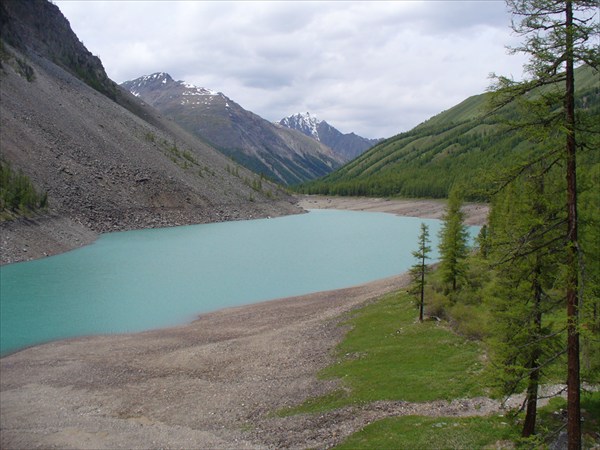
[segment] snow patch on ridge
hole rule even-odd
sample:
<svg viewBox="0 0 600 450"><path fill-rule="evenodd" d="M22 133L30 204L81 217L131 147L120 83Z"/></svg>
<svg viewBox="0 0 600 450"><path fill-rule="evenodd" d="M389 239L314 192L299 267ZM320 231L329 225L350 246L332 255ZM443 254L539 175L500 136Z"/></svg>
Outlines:
<svg viewBox="0 0 600 450"><path fill-rule="evenodd" d="M282 119L278 124L300 131L305 134L312 137L320 142L317 126L321 123L314 114L313 116L308 112L304 113L298 113L287 117Z"/></svg>

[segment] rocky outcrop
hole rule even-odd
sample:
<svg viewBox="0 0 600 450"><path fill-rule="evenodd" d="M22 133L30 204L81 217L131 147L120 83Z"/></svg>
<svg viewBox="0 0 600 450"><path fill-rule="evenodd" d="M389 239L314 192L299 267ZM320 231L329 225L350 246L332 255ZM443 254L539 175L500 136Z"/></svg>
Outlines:
<svg viewBox="0 0 600 450"><path fill-rule="evenodd" d="M7 0L0 3L0 34L4 42L25 53L33 53L43 56L79 78L98 91L114 99L117 88L116 84L109 79L99 58L91 54L73 32L68 21L62 14L57 6L46 0Z"/></svg>

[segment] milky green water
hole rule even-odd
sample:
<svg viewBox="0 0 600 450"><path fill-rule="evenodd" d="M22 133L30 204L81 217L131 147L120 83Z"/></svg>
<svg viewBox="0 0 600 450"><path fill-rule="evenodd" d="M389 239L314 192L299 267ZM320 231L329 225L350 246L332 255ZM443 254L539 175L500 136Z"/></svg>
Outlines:
<svg viewBox="0 0 600 450"><path fill-rule="evenodd" d="M185 323L194 319L199 313L266 300L355 285L405 272L414 262L411 251L415 249L421 221L429 224L432 243L435 248L440 221L401 217L389 214L328 210L314 210L307 214L268 219L114 233L103 235L92 245L63 254L35 261L8 265L0 268L0 351L2 355L33 345L53 340L83 335L133 332Z"/></svg>

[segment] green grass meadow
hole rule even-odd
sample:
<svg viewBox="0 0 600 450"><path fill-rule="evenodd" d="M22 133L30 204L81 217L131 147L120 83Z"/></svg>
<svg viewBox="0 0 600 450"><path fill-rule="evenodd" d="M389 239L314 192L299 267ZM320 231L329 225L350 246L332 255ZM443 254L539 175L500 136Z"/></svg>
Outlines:
<svg viewBox="0 0 600 450"><path fill-rule="evenodd" d="M343 389L323 397L313 399L298 407L283 413L317 412L349 405L380 400L399 400L419 402L486 395L487 391L481 383L483 367L482 360L483 350L480 344L457 335L439 322L431 321L418 323L417 312L410 297L403 293L393 293L353 313L342 325L349 327L349 332L337 350L338 362L323 370L319 376L328 379L342 379Z"/></svg>
<svg viewBox="0 0 600 450"><path fill-rule="evenodd" d="M351 405L358 405L380 400L397 400L413 402L423 402L493 395L493 389L484 363L485 346L482 341L465 338L448 327L447 322L427 321L419 324L413 298L401 291L387 295L368 305L351 313L341 325L349 330L344 340L337 348L337 361L318 375L324 379L339 379L341 388L325 396L311 399L297 407L278 411L281 416L303 413L319 413ZM512 448L547 448L543 441L519 441L522 414L497 414L485 417L434 417L408 416L384 419L371 424L351 436L336 448L345 449L447 449ZM589 438L598 424L600 413L600 392L581 397L584 410L584 433L588 433L588 444L583 448L593 448L594 444ZM556 399L544 408L540 408L539 427L540 432L558 429L561 425L561 410L564 406L564 400Z"/></svg>
<svg viewBox="0 0 600 450"><path fill-rule="evenodd" d="M347 440L335 448L340 450L361 449L394 449L398 450L431 449L465 449L494 448L498 444L511 442L518 437L518 431L506 418L497 416L489 417L456 418L442 417L435 418L416 416L384 419L369 425L362 430L354 434Z"/></svg>

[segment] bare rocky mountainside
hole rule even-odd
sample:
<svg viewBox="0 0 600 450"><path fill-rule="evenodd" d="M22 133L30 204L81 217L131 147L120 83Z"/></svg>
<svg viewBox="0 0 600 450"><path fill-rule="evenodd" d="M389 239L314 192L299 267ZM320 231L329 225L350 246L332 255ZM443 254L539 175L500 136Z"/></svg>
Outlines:
<svg viewBox="0 0 600 450"><path fill-rule="evenodd" d="M96 233L110 231L281 215L300 211L286 192L233 162L118 86L107 77L100 60L92 55L77 38L56 6L45 0L18 1L10 0L0 3L1 46L0 51L0 143L1 159L30 178L37 190L48 193L48 210L32 217L0 222L2 263L24 260L66 250L93 240Z"/></svg>
<svg viewBox="0 0 600 450"><path fill-rule="evenodd" d="M329 147L346 161L350 161L363 153L370 148L382 141L382 139L370 139L362 137L354 133L343 133L325 121L317 119L317 117L307 112L305 113L298 113L284 118L279 121L279 124L288 128L298 130L304 134L313 138Z"/></svg>
<svg viewBox="0 0 600 450"><path fill-rule="evenodd" d="M204 140L237 162L254 171L286 185L296 184L325 175L339 167L347 160L338 155L325 145L297 131L274 124L245 109L223 94L212 90L192 85L183 81L175 81L168 73L154 73L121 84L134 95L152 106L186 130Z"/></svg>

